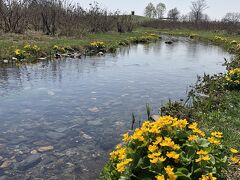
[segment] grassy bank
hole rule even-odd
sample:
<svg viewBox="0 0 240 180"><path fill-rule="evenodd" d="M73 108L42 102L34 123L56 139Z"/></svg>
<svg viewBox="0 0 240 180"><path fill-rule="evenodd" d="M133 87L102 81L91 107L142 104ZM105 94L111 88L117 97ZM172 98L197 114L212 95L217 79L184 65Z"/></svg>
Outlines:
<svg viewBox="0 0 240 180"><path fill-rule="evenodd" d="M34 59L40 56L46 56L52 53L56 53L56 47L60 48L65 53L69 53L69 49L77 52L84 53L90 47L92 42L102 42L104 45L104 51L109 52L115 51L118 47L130 44L131 43L143 43L158 40L159 36L152 34L147 33L141 30L139 32L138 30L130 33L115 33L117 32L108 33L88 34L83 37L79 38L59 37L54 37L43 35L37 32L29 32L25 34L21 35L17 34L5 34L0 37L0 60L6 59L10 59L16 55L15 53L16 49L27 51L23 48L27 45L35 46L39 49L38 52L32 53Z"/></svg>

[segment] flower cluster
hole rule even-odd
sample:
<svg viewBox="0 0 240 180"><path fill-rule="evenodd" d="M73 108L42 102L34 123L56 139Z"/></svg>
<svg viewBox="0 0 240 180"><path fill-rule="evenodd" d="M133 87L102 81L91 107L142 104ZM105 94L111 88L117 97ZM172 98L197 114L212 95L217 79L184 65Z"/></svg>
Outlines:
<svg viewBox="0 0 240 180"><path fill-rule="evenodd" d="M33 45L27 44L24 46L24 50L28 53L35 54L39 52L40 50L40 49L37 45Z"/></svg>
<svg viewBox="0 0 240 180"><path fill-rule="evenodd" d="M117 146L115 150L110 155L110 159L108 163L105 167L102 173L103 178L107 174L115 177L110 177L111 179L123 177L127 179L131 177L135 177L161 180L165 179L174 180L178 178L193 179L216 179L217 177L221 177L221 172L228 164L227 156L223 152L223 145L221 145L223 137L222 132L211 132L209 135L201 130L196 122L191 123L184 119L179 119L168 116L161 116L158 120L153 122L149 121L145 121L140 128L137 128L131 135L127 133L123 135L123 143ZM240 163L239 159L236 161L236 156L232 156L232 161L236 163ZM232 149L232 152L237 153L237 149Z"/></svg>
<svg viewBox="0 0 240 180"><path fill-rule="evenodd" d="M240 88L240 68L237 68L230 70L226 76L225 78L226 78L227 85L229 88L239 90Z"/></svg>
<svg viewBox="0 0 240 180"><path fill-rule="evenodd" d="M15 56L18 60L22 60L26 58L30 58L35 56L35 54L36 56L39 51L40 53L40 49L37 45L33 45L27 44L22 48L23 49L17 48L14 53Z"/></svg>
<svg viewBox="0 0 240 180"><path fill-rule="evenodd" d="M90 43L90 47L97 48L105 48L106 46L106 44L104 42L100 41L95 41Z"/></svg>

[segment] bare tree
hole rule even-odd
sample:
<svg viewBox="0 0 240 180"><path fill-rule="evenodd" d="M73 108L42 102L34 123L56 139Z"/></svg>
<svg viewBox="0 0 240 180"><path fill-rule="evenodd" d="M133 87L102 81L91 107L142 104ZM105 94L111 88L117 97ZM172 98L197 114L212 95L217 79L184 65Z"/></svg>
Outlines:
<svg viewBox="0 0 240 180"><path fill-rule="evenodd" d="M166 10L166 5L164 3L161 3L157 4L156 8L157 18L160 18L158 19L163 18L164 14Z"/></svg>
<svg viewBox="0 0 240 180"><path fill-rule="evenodd" d="M149 17L150 18L155 18L157 14L157 13L156 9L152 3L150 3L146 6L145 11L145 16Z"/></svg>
<svg viewBox="0 0 240 180"><path fill-rule="evenodd" d="M170 18L174 20L178 20L180 15L180 13L177 8L176 8L169 10L168 14L168 18Z"/></svg>
<svg viewBox="0 0 240 180"><path fill-rule="evenodd" d="M26 18L27 14L27 0L1 0L0 3L0 14L2 21L2 25L5 32L11 32L20 33L24 31L27 26Z"/></svg>
<svg viewBox="0 0 240 180"><path fill-rule="evenodd" d="M237 24L240 22L240 13L228 13L223 17L222 22L228 23Z"/></svg>
<svg viewBox="0 0 240 180"><path fill-rule="evenodd" d="M191 18L189 18L196 22L197 23L202 20L203 16L203 11L207 9L208 7L205 0L197 0L193 2L192 3L190 15Z"/></svg>

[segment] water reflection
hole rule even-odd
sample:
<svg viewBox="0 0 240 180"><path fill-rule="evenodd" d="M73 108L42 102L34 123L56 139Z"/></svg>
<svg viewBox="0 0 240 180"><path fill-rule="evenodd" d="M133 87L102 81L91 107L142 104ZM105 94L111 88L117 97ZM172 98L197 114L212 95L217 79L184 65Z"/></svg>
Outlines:
<svg viewBox="0 0 240 180"><path fill-rule="evenodd" d="M9 161L10 164L8 168L0 170L0 176L12 177L13 179L34 178L57 179L96 179L107 157L108 153L120 139L120 134L130 128L131 113L135 112L138 120L145 118L145 103L151 103L156 114L159 106L170 98L177 99L185 97L186 88L196 81L197 74L223 72L224 68L220 65L223 61L223 57L230 57L227 53L217 47L205 44L186 41L185 39L181 39L172 45L167 45L162 41L145 45L138 45L121 48L115 56L111 55L81 59L68 59L48 61L32 65L0 67L0 157L0 162ZM34 154L39 147L53 146L55 150ZM27 161L37 161L27 166L22 166Z"/></svg>

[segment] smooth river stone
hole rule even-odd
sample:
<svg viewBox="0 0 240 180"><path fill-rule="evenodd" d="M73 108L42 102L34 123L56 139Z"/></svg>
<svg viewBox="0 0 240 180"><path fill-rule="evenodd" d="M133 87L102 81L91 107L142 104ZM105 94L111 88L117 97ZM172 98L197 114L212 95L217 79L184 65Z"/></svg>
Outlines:
<svg viewBox="0 0 240 180"><path fill-rule="evenodd" d="M41 158L40 154L33 154L29 156L24 160L16 164L15 168L21 171L24 171L33 167L39 163L40 163L42 159Z"/></svg>
<svg viewBox="0 0 240 180"><path fill-rule="evenodd" d="M41 147L36 151L40 152L44 152L51 151L55 148L52 146L43 146L45 147Z"/></svg>

